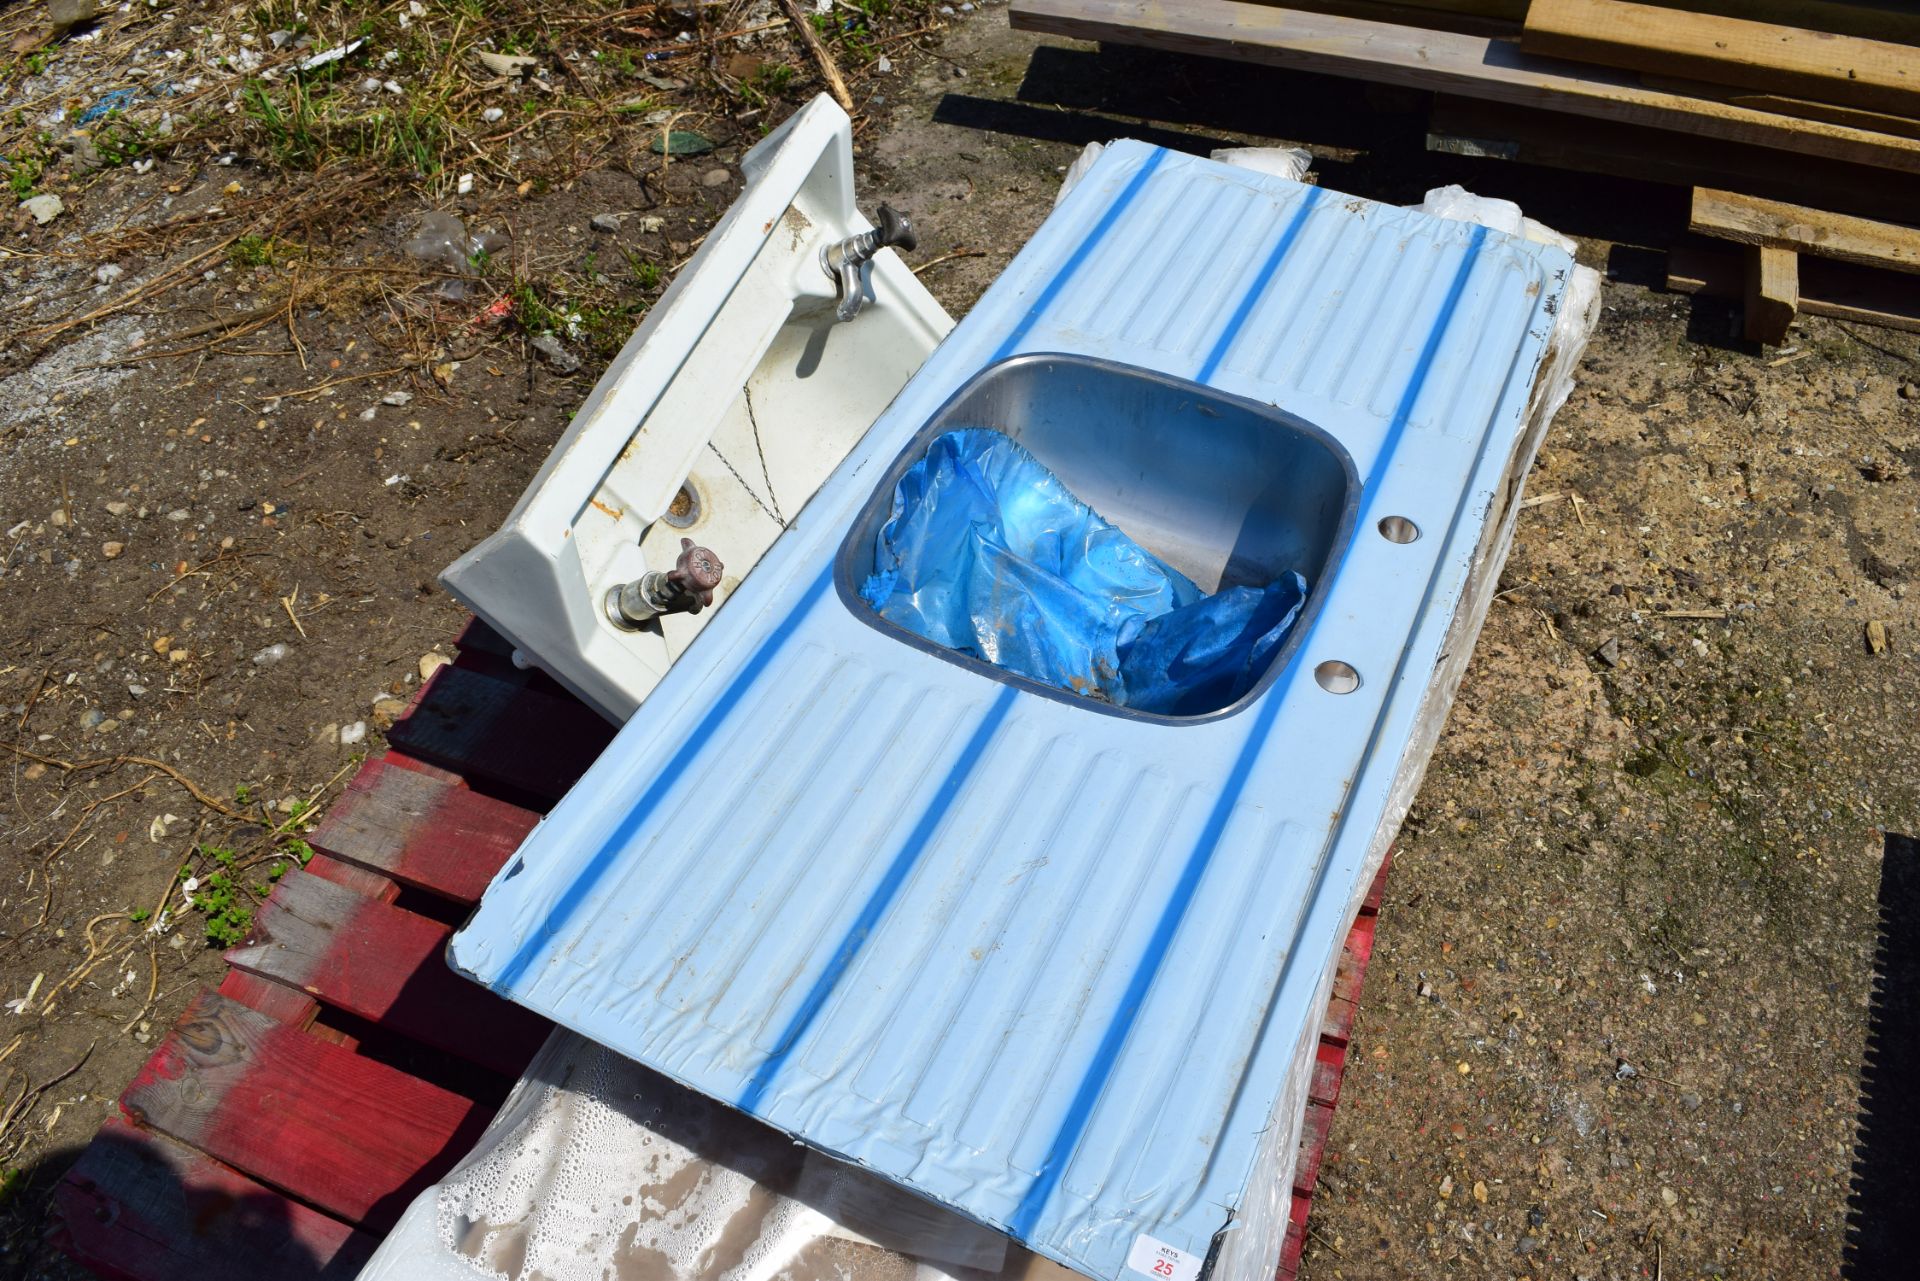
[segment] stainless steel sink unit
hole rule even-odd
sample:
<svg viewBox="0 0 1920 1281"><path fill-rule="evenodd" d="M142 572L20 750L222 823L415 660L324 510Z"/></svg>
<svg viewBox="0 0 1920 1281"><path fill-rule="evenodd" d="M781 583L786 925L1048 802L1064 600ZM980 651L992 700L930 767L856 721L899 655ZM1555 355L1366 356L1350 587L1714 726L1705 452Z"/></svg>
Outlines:
<svg viewBox="0 0 1920 1281"><path fill-rule="evenodd" d="M1518 490L1578 337L1554 344L1573 262L1561 248L1124 141L1110 146L975 307L926 360L660 681L607 751L504 868L449 951L453 965L520 1003L841 1160L860 1164L1096 1279L1245 1281L1271 1275L1285 1226L1302 1107L1338 945L1416 785L1497 578ZM1132 715L1020 680L902 635L851 594L892 480L951 425L993 428L1017 438L1099 512L1208 588L1308 570L1313 604L1255 688L1236 704L1185 717Z"/></svg>

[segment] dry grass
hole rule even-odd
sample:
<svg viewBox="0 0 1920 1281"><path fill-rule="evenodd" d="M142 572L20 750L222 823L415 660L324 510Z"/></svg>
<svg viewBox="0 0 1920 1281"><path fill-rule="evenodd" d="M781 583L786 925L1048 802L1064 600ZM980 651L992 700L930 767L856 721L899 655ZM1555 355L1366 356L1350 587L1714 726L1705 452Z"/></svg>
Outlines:
<svg viewBox="0 0 1920 1281"><path fill-rule="evenodd" d="M822 86L817 68L774 0L703 0L683 5L397 0L374 7L335 0L270 0L235 17L192 8L107 14L95 32L56 40L0 66L0 205L44 192L83 197L119 168L188 162L204 180L224 164L245 175L218 204L171 214L165 207L178 181L76 242L50 243L44 256L95 262L134 255L154 265L133 292L17 321L15 359L32 360L63 338L131 307L151 307L159 295L219 262L254 268L280 302L327 308L366 304L368 291L337 271L339 230L363 226L381 210L436 208L471 190L464 203L485 213L571 183L597 167L621 170L640 183L643 209L666 202L663 180L674 159L658 149L668 130L691 131L733 148L754 141ZM522 327L553 331L601 355L615 349L678 262L629 256L567 273L524 260L472 264ZM838 0L828 13L808 16L861 103L873 94L871 68L880 56L902 59L938 31L937 0ZM447 273L402 262L389 273L380 299L420 360L446 347L447 334L416 332L435 316ZM0 15L0 48L18 42L45 10L28 4ZM482 55L529 59L522 74L504 74Z"/></svg>

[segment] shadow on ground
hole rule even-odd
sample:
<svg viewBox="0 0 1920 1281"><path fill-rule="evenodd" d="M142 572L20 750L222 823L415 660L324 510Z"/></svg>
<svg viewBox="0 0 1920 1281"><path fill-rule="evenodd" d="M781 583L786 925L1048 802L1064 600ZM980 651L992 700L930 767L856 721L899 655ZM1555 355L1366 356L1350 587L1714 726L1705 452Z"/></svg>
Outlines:
<svg viewBox="0 0 1920 1281"><path fill-rule="evenodd" d="M1920 1111L1913 1103L1920 1090L1920 841L1906 835L1887 835L1878 900L1879 932L1861 1095L1843 1276L1863 1280L1904 1275L1920 1252L1920 1186Z"/></svg>

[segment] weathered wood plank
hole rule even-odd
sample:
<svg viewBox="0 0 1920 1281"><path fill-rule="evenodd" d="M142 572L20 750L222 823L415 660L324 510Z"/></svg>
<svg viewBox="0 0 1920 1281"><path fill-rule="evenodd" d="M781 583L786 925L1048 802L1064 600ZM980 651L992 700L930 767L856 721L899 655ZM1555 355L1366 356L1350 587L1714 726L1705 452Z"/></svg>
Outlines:
<svg viewBox="0 0 1920 1281"><path fill-rule="evenodd" d="M304 991L325 1003L509 1077L519 1075L552 1027L546 1020L506 1002L450 971L442 955L451 930L438 922L362 896L308 873L295 872L283 879L259 911L246 941L228 952L226 960L237 969Z"/></svg>
<svg viewBox="0 0 1920 1281"><path fill-rule="evenodd" d="M1775 346L1784 339L1798 310L1799 300L1798 275L1798 255L1792 251L1765 246L1749 247L1744 303L1743 332L1748 341Z"/></svg>
<svg viewBox="0 0 1920 1281"><path fill-rule="evenodd" d="M1643 72L1639 79L1649 87L1676 93L1708 98L1783 115L1835 122L1873 131L1920 138L1920 119L1791 96Z"/></svg>
<svg viewBox="0 0 1920 1281"><path fill-rule="evenodd" d="M1638 71L1687 77L1909 116L1920 114L1920 62L1908 46L1730 17L1692 14L1629 0L1531 0L1520 45L1527 53Z"/></svg>
<svg viewBox="0 0 1920 1281"><path fill-rule="evenodd" d="M1809 257L1799 262L1800 308L1801 313L1876 325L1909 332L1920 332L1920 294L1905 277L1864 269L1853 265ZM1724 251L1683 246L1669 252L1666 286L1674 291L1729 298L1741 298L1744 290L1744 265L1732 246Z"/></svg>
<svg viewBox="0 0 1920 1281"><path fill-rule="evenodd" d="M1183 0L1177 8L1151 0L1015 0L1010 10L1015 28L1089 40L1116 42L1403 85L1541 109L1606 118L1909 172L1920 172L1920 141L1667 93L1648 88L1626 73L1536 58L1497 40L1327 15L1304 14L1237 0Z"/></svg>
<svg viewBox="0 0 1920 1281"><path fill-rule="evenodd" d="M1773 149L1553 111L1514 111L1499 104L1440 94L1432 108L1428 148L1683 187L1712 186L1777 199L1804 199L1807 191L1818 191L1827 208L1870 217L1901 217L1920 207L1920 175L1871 168L1828 158L1803 156L1784 163L1782 154Z"/></svg>
<svg viewBox="0 0 1920 1281"><path fill-rule="evenodd" d="M479 777L553 800L563 795L612 739L615 729L577 700L525 687L456 665L439 669L412 712L389 731L389 741L409 754L453 768L470 777Z"/></svg>
<svg viewBox="0 0 1920 1281"><path fill-rule="evenodd" d="M377 1239L290 1199L193 1150L111 1117L53 1192L59 1246L98 1276L136 1281L352 1281L377 1244Z"/></svg>
<svg viewBox="0 0 1920 1281"><path fill-rule="evenodd" d="M247 1006L278 1021L300 1029L308 1028L318 1011L318 1002L309 994L256 975L229 969L217 989L219 995Z"/></svg>
<svg viewBox="0 0 1920 1281"><path fill-rule="evenodd" d="M419 1191L435 1181L473 1146L492 1110L333 1045L208 991L196 999L120 1099L131 1118L349 1223L384 1232Z"/></svg>
<svg viewBox="0 0 1920 1281"><path fill-rule="evenodd" d="M540 819L537 813L472 791L448 775L409 769L390 757L369 761L335 802L310 839L315 848L334 857L464 904L475 904L491 879Z"/></svg>
<svg viewBox="0 0 1920 1281"><path fill-rule="evenodd" d="M1907 272L1920 272L1920 229L1707 188L1695 188L1689 228L1695 232L1739 243L1788 249L1857 264Z"/></svg>
<svg viewBox="0 0 1920 1281"><path fill-rule="evenodd" d="M1519 36L1527 0L1253 0L1258 3L1293 9L1469 34L1513 39Z"/></svg>
<svg viewBox="0 0 1920 1281"><path fill-rule="evenodd" d="M304 869L308 874L330 881L364 897L390 902L398 896L399 886L395 881L372 870L354 863L335 859L322 852L317 852Z"/></svg>
<svg viewBox="0 0 1920 1281"><path fill-rule="evenodd" d="M1320 1169L1323 1163L1335 1109L1317 1101L1309 1100L1304 1114L1299 1154L1291 1186L1297 1193L1310 1197L1315 1191Z"/></svg>

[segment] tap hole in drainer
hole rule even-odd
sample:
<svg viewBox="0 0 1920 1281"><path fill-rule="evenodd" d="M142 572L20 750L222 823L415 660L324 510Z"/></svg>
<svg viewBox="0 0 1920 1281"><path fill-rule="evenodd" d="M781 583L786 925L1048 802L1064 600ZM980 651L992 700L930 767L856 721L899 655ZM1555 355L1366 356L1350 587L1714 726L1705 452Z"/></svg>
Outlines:
<svg viewBox="0 0 1920 1281"><path fill-rule="evenodd" d="M1389 541L1398 544L1406 544L1411 543L1420 537L1420 530L1414 522L1403 516L1391 515L1381 519L1377 526L1379 533Z"/></svg>
<svg viewBox="0 0 1920 1281"><path fill-rule="evenodd" d="M692 526L701 518L702 506L698 492L689 478L678 490L671 501L667 510L661 517L662 521L671 527L684 529Z"/></svg>
<svg viewBox="0 0 1920 1281"><path fill-rule="evenodd" d="M1326 660L1317 665L1314 670L1315 679L1323 689L1335 694L1348 694L1358 689L1361 683L1359 674L1353 666L1341 660Z"/></svg>

